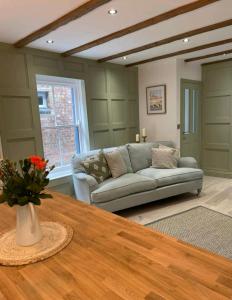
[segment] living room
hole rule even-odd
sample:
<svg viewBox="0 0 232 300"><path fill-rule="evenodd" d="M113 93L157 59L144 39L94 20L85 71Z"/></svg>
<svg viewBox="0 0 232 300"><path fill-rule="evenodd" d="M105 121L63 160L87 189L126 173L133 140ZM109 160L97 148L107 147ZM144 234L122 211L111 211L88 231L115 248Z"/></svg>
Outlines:
<svg viewBox="0 0 232 300"><path fill-rule="evenodd" d="M0 299L195 299L232 299L232 186L232 101L232 0L64 0L56 1L2 0L0 4L2 14L0 21L0 200L1 204Z"/></svg>

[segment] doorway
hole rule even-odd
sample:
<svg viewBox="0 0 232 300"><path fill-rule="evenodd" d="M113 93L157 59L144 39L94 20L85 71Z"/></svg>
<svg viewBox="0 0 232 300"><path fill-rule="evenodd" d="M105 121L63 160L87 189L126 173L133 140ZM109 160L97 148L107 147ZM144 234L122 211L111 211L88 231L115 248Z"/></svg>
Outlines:
<svg viewBox="0 0 232 300"><path fill-rule="evenodd" d="M201 100L201 82L191 80L181 79L181 105L180 109L181 113L181 125L180 127L181 131L180 138L180 144L181 156L189 156L194 157L197 161L200 166L201 160Z"/></svg>

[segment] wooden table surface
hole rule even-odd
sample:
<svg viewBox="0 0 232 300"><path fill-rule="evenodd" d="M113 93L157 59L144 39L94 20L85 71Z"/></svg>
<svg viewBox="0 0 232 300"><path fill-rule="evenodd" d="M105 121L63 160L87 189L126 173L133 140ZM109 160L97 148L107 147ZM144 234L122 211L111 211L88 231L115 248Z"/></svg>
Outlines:
<svg viewBox="0 0 232 300"><path fill-rule="evenodd" d="M0 266L0 300L5 299L13 300L24 299L35 300L39 299L72 300L84 299L118 300L127 299L134 300L141 299L150 300L173 299L181 300L185 299L201 300L232 299L232 261L193 247L185 243L134 223L118 216L84 204L70 198L54 192L54 200L45 200L38 210L41 220L57 220L71 225L75 231L73 240L63 251L49 259L35 264L21 267L8 267ZM1 204L0 213L0 232L4 232L15 226L15 209Z"/></svg>

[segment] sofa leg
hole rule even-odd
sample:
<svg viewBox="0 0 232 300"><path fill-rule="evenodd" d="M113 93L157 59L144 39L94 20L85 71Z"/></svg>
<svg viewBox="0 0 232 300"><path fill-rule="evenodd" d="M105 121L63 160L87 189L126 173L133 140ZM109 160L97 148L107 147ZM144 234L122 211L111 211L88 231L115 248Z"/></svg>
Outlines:
<svg viewBox="0 0 232 300"><path fill-rule="evenodd" d="M198 190L197 188L197 196L199 197L201 193L202 189L203 188L199 188Z"/></svg>

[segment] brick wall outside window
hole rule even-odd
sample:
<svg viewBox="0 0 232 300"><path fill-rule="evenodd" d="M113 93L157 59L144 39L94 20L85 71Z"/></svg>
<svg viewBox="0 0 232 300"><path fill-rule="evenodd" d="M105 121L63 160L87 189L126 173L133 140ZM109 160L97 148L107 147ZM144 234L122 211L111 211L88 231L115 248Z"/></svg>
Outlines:
<svg viewBox="0 0 232 300"><path fill-rule="evenodd" d="M71 157L75 153L77 148L75 136L75 129L76 131L74 116L74 107L73 102L72 87L63 85L43 84L37 84L37 90L40 92L44 91L48 92L47 107L46 109L40 109L40 117L42 134L44 153L45 158L49 160L51 164L55 164L57 167L66 165L70 164ZM62 127L63 126L69 126L73 126L68 128Z"/></svg>

